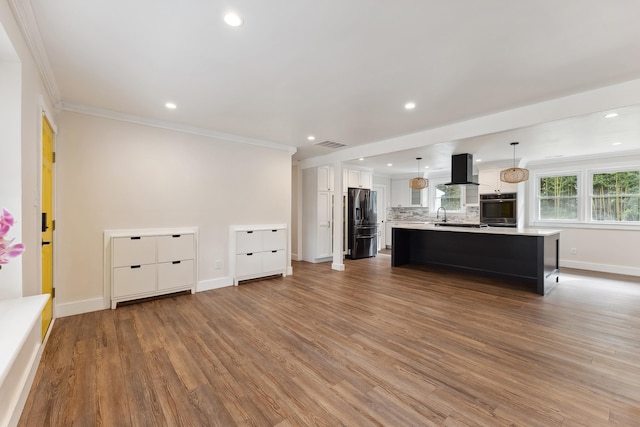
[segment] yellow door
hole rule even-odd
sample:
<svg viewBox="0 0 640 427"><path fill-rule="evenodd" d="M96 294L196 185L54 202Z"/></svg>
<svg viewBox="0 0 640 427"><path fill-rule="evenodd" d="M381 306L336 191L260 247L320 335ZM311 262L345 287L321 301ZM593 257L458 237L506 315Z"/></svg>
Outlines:
<svg viewBox="0 0 640 427"><path fill-rule="evenodd" d="M42 294L48 294L53 295L53 165L54 161L53 138L53 132L50 125L43 115L42 122L42 198L41 204L42 208ZM44 339L52 319L52 314L53 298L50 297L42 313L42 338Z"/></svg>

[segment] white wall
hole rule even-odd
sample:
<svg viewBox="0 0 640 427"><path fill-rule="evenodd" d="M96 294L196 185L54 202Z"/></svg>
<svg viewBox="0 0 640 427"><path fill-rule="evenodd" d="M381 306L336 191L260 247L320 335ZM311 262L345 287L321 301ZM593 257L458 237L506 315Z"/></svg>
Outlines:
<svg viewBox="0 0 640 427"><path fill-rule="evenodd" d="M640 167L640 155L629 155L625 156L590 158L577 158L573 160L560 162L528 165L530 172L530 178L526 183L526 200L527 226L552 228L562 230L560 237L560 267L566 267L597 271L640 276L640 225L611 225L592 223L576 223L570 224L537 222L533 221L536 203L535 192L536 173L560 173L564 171L576 172L586 170L596 170L604 168L613 168ZM588 204L588 196L586 192L580 195ZM586 191L589 183L584 183L583 187ZM571 253L571 248L575 248L575 254ZM585 211L585 216L590 215Z"/></svg>
<svg viewBox="0 0 640 427"><path fill-rule="evenodd" d="M41 113L43 108L52 111L52 106L38 69L17 25L12 12L7 2L1 1L0 7L0 87L0 124L0 208L4 206L16 216L17 223L10 235L25 244L27 250L3 269L0 278L0 298L41 294L40 272L40 209L39 205L40 185L40 145Z"/></svg>
<svg viewBox="0 0 640 427"><path fill-rule="evenodd" d="M290 224L291 208L291 154L286 151L244 144L70 112L63 112L58 120L57 159L56 270L57 304L70 314L96 305L103 297L103 233L106 229L151 228L195 226L199 228L199 283L228 277L228 229L229 225L276 223ZM215 260L222 260L223 269L214 268Z"/></svg>
<svg viewBox="0 0 640 427"><path fill-rule="evenodd" d="M20 63L16 60L12 62L0 60L0 216L3 208L7 209L15 216L16 222L6 238L16 238L16 243L22 241L22 197L20 119ZM0 270L0 299L15 298L22 296L22 256L12 260ZM0 25L0 39L4 32Z"/></svg>

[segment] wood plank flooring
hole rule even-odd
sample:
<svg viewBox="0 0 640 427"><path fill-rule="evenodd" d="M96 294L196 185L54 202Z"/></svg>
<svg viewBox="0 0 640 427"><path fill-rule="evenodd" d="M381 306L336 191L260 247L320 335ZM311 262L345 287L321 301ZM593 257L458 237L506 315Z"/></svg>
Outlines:
<svg viewBox="0 0 640 427"><path fill-rule="evenodd" d="M331 271L328 264L293 263L294 275L254 281L233 287L161 299L56 320L20 422L20 426L380 426L640 426L640 282L622 278L562 272L559 286L545 298L518 284L452 272L410 268L391 268L388 255L346 262L346 272Z"/></svg>

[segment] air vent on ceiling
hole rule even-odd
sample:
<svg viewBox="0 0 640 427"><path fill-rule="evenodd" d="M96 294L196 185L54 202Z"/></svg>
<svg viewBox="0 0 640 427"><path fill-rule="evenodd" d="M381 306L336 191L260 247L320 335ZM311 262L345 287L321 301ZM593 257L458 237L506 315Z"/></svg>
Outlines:
<svg viewBox="0 0 640 427"><path fill-rule="evenodd" d="M345 147L346 145L341 143L330 141L327 140L327 141L320 142L313 145L320 146L321 146L334 149L339 148Z"/></svg>

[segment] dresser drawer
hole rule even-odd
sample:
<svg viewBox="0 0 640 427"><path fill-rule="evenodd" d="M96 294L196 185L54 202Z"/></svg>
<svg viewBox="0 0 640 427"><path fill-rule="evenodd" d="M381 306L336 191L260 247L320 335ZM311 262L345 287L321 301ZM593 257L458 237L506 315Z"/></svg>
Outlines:
<svg viewBox="0 0 640 427"><path fill-rule="evenodd" d="M237 238L236 243L236 254L242 254L258 252L262 250L262 230L257 230L255 231L238 231L236 235Z"/></svg>
<svg viewBox="0 0 640 427"><path fill-rule="evenodd" d="M276 250L263 252L262 261L262 268L265 273L277 271L282 272L286 267L286 250L282 249L280 250Z"/></svg>
<svg viewBox="0 0 640 427"><path fill-rule="evenodd" d="M162 290L175 288L189 286L194 284L194 264L193 260L188 260L184 261L177 261L158 264L158 289Z"/></svg>
<svg viewBox="0 0 640 427"><path fill-rule="evenodd" d="M151 293L155 292L156 286L156 265L153 264L135 266L119 267L113 269L113 297L119 297Z"/></svg>
<svg viewBox="0 0 640 427"><path fill-rule="evenodd" d="M112 250L113 257L112 264L113 267L118 267L135 265L152 264L156 262L156 236L147 236L145 237L122 237L114 238L112 242L113 247Z"/></svg>
<svg viewBox="0 0 640 427"><path fill-rule="evenodd" d="M262 231L263 235L262 244L262 249L265 251L270 250L285 249L287 241L287 230L283 229L279 229L275 230L266 230Z"/></svg>
<svg viewBox="0 0 640 427"><path fill-rule="evenodd" d="M259 274L262 270L262 255L264 254L257 252L259 253L253 253L237 255L236 260L237 270L236 272L237 276L245 276Z"/></svg>
<svg viewBox="0 0 640 427"><path fill-rule="evenodd" d="M174 261L193 259L194 257L194 234L176 234L178 235L157 236L158 260L159 263Z"/></svg>

